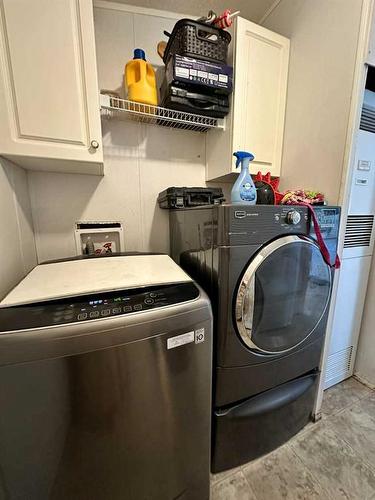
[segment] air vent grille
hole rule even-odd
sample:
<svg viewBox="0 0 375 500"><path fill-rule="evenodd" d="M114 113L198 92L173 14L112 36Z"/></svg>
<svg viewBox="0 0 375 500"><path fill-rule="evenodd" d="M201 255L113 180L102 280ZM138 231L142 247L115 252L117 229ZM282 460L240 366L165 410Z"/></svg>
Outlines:
<svg viewBox="0 0 375 500"><path fill-rule="evenodd" d="M348 215L344 243L344 248L349 248L358 247L369 246L371 242L372 231L374 222L374 215Z"/></svg>
<svg viewBox="0 0 375 500"><path fill-rule="evenodd" d="M360 122L360 129L374 133L375 133L375 108L366 104L364 104L362 108L362 110Z"/></svg>
<svg viewBox="0 0 375 500"><path fill-rule="evenodd" d="M335 383L346 378L352 374L353 356L353 346L350 347L332 354L328 356L327 364L327 368L325 381L328 386L330 381Z"/></svg>

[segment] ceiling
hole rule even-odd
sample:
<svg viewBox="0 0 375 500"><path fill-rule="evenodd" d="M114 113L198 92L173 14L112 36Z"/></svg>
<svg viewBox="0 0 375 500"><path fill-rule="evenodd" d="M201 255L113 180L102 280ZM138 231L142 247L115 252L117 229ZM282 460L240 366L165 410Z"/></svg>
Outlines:
<svg viewBox="0 0 375 500"><path fill-rule="evenodd" d="M232 11L237 10L241 10L241 16L258 23L262 17L276 0L232 0L229 2L226 0L207 0L203 3L202 0L131 0L115 0L122 3L146 7L197 16L205 15L211 9L218 13L222 12L229 7Z"/></svg>

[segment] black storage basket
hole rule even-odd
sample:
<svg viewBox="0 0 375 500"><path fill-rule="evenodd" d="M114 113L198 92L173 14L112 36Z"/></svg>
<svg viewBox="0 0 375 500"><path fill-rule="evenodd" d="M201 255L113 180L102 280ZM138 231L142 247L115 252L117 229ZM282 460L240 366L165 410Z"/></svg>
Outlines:
<svg viewBox="0 0 375 500"><path fill-rule="evenodd" d="M176 24L173 29L166 47L163 59L166 65L172 54L179 54L185 56L217 62L216 61L225 63L227 59L228 46L231 40L231 35L226 31L204 23L187 19L181 19Z"/></svg>

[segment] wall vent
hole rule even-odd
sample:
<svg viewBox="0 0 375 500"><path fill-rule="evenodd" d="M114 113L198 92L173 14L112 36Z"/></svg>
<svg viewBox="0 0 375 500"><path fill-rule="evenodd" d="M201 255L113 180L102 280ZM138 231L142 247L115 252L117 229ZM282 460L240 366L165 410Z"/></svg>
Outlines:
<svg viewBox="0 0 375 500"><path fill-rule="evenodd" d="M360 129L363 130L370 132L375 133L375 108L367 104L364 104L362 108L360 123Z"/></svg>
<svg viewBox="0 0 375 500"><path fill-rule="evenodd" d="M328 356L326 373L325 382L328 387L330 381L336 383L352 375L353 361L354 363L353 354L353 345L345 349L334 353Z"/></svg>
<svg viewBox="0 0 375 500"><path fill-rule="evenodd" d="M344 243L344 248L350 248L357 247L370 246L373 226L374 224L374 215L349 215L347 220Z"/></svg>

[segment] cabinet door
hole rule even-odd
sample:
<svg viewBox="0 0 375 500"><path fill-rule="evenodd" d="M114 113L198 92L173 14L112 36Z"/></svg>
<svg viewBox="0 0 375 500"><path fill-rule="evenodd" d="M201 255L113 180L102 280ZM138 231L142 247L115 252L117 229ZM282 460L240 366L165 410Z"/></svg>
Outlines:
<svg viewBox="0 0 375 500"><path fill-rule="evenodd" d="M100 117L95 48L92 3L86 0L38 0L31 2L27 0L0 0L0 59L2 79L0 83L0 111L2 118L0 128L0 153L29 168L56 170L86 171L79 163L90 162L98 167L103 160L102 155ZM90 165L86 166L87 173L99 173L90 171ZM69 161L76 161L79 165L69 165Z"/></svg>
<svg viewBox="0 0 375 500"><path fill-rule="evenodd" d="M233 149L252 151L256 157L253 162L252 172L260 170L264 173L270 171L272 175L280 175L286 97L289 54L289 40L284 37L244 19L239 17L237 25L235 61L235 86L233 124Z"/></svg>

